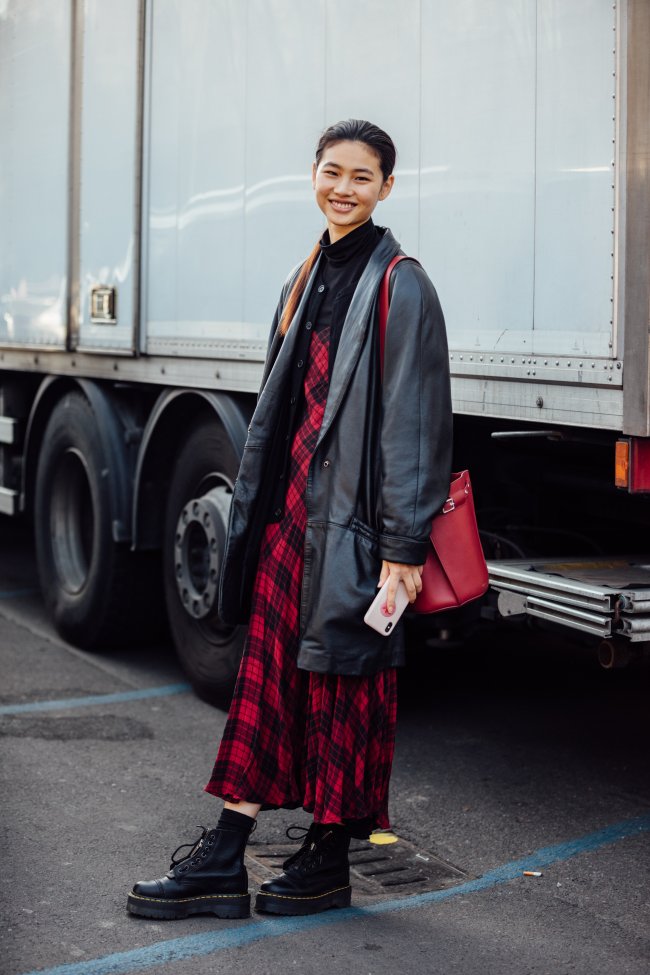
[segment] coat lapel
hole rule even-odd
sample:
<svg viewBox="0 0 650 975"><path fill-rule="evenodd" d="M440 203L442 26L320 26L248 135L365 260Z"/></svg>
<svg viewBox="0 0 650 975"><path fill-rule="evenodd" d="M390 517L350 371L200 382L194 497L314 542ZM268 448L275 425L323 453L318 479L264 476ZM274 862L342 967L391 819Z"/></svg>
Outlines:
<svg viewBox="0 0 650 975"><path fill-rule="evenodd" d="M326 407L318 438L318 445L322 441L333 421L339 408L355 369L365 338L369 326L372 320L379 287L387 266L392 258L399 251L400 246L388 229L373 252L356 288L344 323L331 377Z"/></svg>

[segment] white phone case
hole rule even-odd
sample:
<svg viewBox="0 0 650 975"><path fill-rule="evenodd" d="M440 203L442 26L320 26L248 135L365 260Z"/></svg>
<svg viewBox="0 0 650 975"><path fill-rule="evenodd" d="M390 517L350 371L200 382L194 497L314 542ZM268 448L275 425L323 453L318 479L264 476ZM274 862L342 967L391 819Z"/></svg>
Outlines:
<svg viewBox="0 0 650 975"><path fill-rule="evenodd" d="M377 594L364 617L364 622L384 636L388 636L393 630L395 625L409 604L409 598L403 582L399 582L395 598L395 610L390 616L385 610L388 586L388 579Z"/></svg>

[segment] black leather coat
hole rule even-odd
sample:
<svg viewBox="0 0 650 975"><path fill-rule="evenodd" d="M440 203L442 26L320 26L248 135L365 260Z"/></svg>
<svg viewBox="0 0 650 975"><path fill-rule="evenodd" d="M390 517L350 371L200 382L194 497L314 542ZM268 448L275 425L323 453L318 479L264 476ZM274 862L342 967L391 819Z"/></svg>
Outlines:
<svg viewBox="0 0 650 975"><path fill-rule="evenodd" d="M322 673L364 675L404 663L404 626L398 623L390 637L382 637L364 623L362 618L375 595L382 559L411 564L424 563L431 520L447 498L450 476L452 427L448 356L444 320L435 289L419 264L401 261L393 273L382 383L378 349L378 290L388 263L401 249L390 231L386 231L372 254L352 298L334 364L323 421L309 472L306 503L308 516L300 612L299 668ZM284 339L277 332L277 323L294 275L286 282L274 324L259 400L250 427L233 495L220 594L220 616L227 623L247 623L261 537L268 515L270 486L267 478L274 435L291 373L292 351L315 271Z"/></svg>

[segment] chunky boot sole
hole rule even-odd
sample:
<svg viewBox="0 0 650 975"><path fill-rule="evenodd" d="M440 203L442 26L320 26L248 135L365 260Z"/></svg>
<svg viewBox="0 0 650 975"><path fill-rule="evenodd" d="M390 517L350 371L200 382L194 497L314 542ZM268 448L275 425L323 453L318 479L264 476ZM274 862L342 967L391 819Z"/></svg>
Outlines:
<svg viewBox="0 0 650 975"><path fill-rule="evenodd" d="M331 908L342 908L349 907L351 903L351 886L346 886L317 895L303 896L280 895L261 891L256 895L255 910L259 912L287 916L315 914Z"/></svg>
<svg viewBox="0 0 650 975"><path fill-rule="evenodd" d="M171 899L144 897L133 892L128 895L127 906L128 912L141 917L161 919L179 919L198 914L209 913L223 919L237 919L250 917L250 895L202 895L194 897Z"/></svg>

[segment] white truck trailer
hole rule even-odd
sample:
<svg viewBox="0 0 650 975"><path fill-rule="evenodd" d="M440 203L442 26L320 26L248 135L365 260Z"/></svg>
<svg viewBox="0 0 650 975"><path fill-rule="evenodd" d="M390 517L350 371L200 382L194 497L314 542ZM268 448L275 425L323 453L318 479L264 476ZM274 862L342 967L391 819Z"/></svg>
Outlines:
<svg viewBox="0 0 650 975"><path fill-rule="evenodd" d="M538 615L602 638L605 664L615 663L627 648L646 645L650 626L650 579L643 554L650 552L649 226L650 222L650 5L647 0L402 0L211 0L0 0L0 512L33 519L41 587L60 633L85 647L99 646L154 626L164 611L155 597L161 564L165 606L179 655L197 692L212 700L226 700L241 651L242 632L221 626L214 610L229 500L259 383L271 316L285 275L310 249L322 229L311 196L309 172L315 140L324 125L341 117L368 117L391 132L400 150L396 189L377 216L427 269L439 291L448 324L458 463L471 467L492 579L503 613Z"/></svg>

